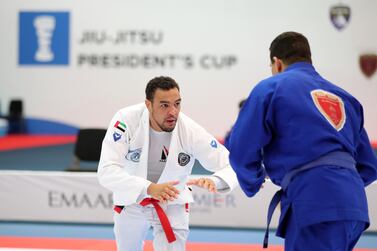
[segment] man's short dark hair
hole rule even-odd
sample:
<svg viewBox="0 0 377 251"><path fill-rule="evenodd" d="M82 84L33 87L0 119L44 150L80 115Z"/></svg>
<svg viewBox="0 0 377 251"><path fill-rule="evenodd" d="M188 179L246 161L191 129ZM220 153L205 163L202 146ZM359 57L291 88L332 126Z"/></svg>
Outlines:
<svg viewBox="0 0 377 251"><path fill-rule="evenodd" d="M154 96L157 89L161 89L167 91L174 88L178 89L179 92L179 85L178 85L175 80L169 77L163 76L159 76L161 77L156 77L150 80L147 85L145 90L146 98L147 100L152 101L153 101Z"/></svg>
<svg viewBox="0 0 377 251"><path fill-rule="evenodd" d="M275 38L272 42L270 46L270 59L273 64L273 57L276 57L284 62L284 64L289 65L296 62L307 62L312 63L311 57L311 53L309 43L306 37L300 33L294 32L284 32Z"/></svg>

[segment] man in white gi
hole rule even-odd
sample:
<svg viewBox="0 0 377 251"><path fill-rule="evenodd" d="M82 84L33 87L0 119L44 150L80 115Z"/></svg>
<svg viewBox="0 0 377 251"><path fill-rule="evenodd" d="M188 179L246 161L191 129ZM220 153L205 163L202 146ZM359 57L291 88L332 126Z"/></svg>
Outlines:
<svg viewBox="0 0 377 251"><path fill-rule="evenodd" d="M236 176L229 164L228 151L216 139L200 126L181 112L181 101L179 85L171 77L157 77L149 81L145 90L146 96L145 102L119 110L113 118L108 129L102 145L102 151L98 169L98 176L100 184L113 192L114 208L114 229L118 250L123 251L142 251L144 240L149 228L153 226L153 246L155 251L184 251L189 231L189 203L193 202L191 191L187 185L196 185L204 188L211 192L229 192L238 184ZM196 158L207 170L214 172L213 176L187 181Z"/></svg>

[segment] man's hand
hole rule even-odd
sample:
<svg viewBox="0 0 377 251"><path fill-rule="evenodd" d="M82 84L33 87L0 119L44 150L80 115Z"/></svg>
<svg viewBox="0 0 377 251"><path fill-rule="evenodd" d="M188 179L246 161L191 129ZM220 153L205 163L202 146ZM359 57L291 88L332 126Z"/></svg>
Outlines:
<svg viewBox="0 0 377 251"><path fill-rule="evenodd" d="M210 192L217 192L217 189L215 184L213 180L209 178L200 178L198 179L192 179L187 182L187 185L195 185L203 188L208 190Z"/></svg>
<svg viewBox="0 0 377 251"><path fill-rule="evenodd" d="M147 189L147 194L153 196L151 197L158 200L161 202L167 202L168 200L173 201L173 200L178 198L179 190L174 187L174 185L178 185L179 181L171 181L173 182L169 182L160 184L151 183Z"/></svg>

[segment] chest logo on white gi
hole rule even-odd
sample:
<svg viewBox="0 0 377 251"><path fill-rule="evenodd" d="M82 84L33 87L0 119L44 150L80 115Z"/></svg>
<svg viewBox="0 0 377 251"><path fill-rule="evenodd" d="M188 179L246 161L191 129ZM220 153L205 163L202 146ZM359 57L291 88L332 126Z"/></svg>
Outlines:
<svg viewBox="0 0 377 251"><path fill-rule="evenodd" d="M332 126L338 131L342 129L345 123L346 119L346 115L343 100L338 96L332 93L319 89L311 91L311 95L313 100L316 107L319 111Z"/></svg>
<svg viewBox="0 0 377 251"><path fill-rule="evenodd" d="M140 148L133 150L129 150L129 151L126 156L126 159L134 162L138 162L140 161L141 149L142 148Z"/></svg>
<svg viewBox="0 0 377 251"><path fill-rule="evenodd" d="M180 154L179 152L178 158L178 162L180 166L184 166L188 164L190 161L190 156L188 154L181 152Z"/></svg>
<svg viewBox="0 0 377 251"><path fill-rule="evenodd" d="M169 151L164 145L162 151L161 155L160 162L165 162L167 161L167 157L169 153Z"/></svg>

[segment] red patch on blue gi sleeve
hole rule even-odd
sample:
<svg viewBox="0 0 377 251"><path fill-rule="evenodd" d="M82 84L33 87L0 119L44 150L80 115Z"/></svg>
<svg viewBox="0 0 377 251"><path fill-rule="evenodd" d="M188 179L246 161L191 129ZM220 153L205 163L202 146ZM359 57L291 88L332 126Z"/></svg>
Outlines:
<svg viewBox="0 0 377 251"><path fill-rule="evenodd" d="M346 120L346 116L344 104L343 100L338 96L332 93L319 89L311 91L311 95L314 103L316 107L319 111L330 124L338 131L342 129L344 125Z"/></svg>

